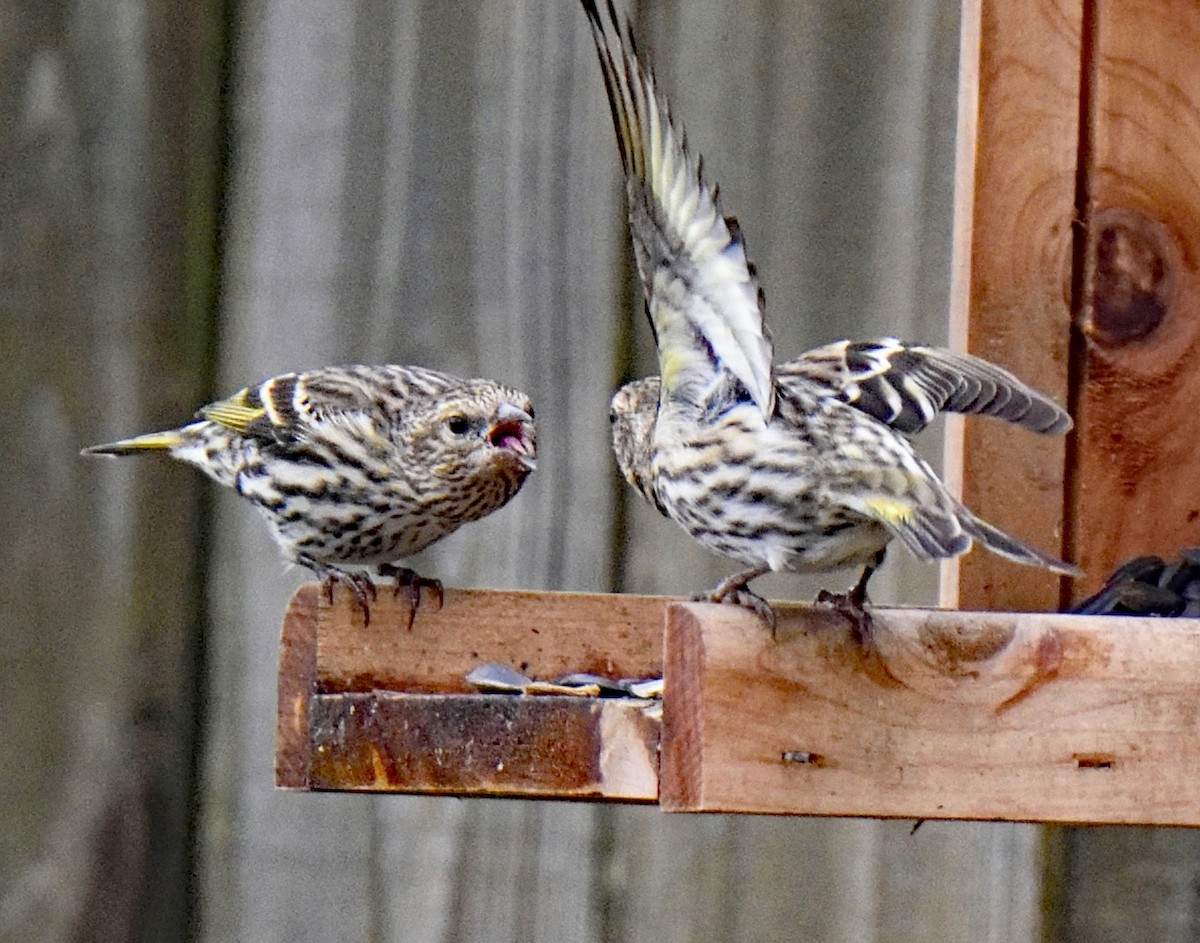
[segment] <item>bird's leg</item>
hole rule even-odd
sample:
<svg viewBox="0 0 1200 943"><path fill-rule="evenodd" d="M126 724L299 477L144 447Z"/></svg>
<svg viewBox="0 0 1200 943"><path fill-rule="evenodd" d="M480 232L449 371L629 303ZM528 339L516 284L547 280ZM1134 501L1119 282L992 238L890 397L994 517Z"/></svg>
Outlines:
<svg viewBox="0 0 1200 943"><path fill-rule="evenodd" d="M421 597L420 592L422 588L427 588L436 595L439 609L443 606L444 598L443 584L440 580L422 577L411 568L397 566L393 564L380 564L378 568L379 574L394 579L394 595L398 597L403 594L409 605L409 615L407 628L411 630L415 618L416 610L420 607Z"/></svg>
<svg viewBox="0 0 1200 943"><path fill-rule="evenodd" d="M857 582L845 593L833 593L822 589L815 599L818 604L826 604L850 618L859 642L865 646L872 642L873 620L868 607L867 585L872 575L882 563L886 552L885 548L879 550L865 566Z"/></svg>
<svg viewBox="0 0 1200 943"><path fill-rule="evenodd" d="M376 598L377 590L369 575L362 573L353 573L330 566L305 557L297 561L313 571L319 581L323 583L327 600L332 606L334 595L334 585L339 583L347 587L353 595L356 602L363 612L364 618L364 626L369 626L370 618L369 602Z"/></svg>
<svg viewBox="0 0 1200 943"><path fill-rule="evenodd" d="M748 582L769 572L771 567L761 566L735 574L725 579L709 592L693 597L694 601L705 601L737 605L755 612L764 622L774 637L776 619L774 612L766 600L748 588Z"/></svg>
<svg viewBox="0 0 1200 943"><path fill-rule="evenodd" d="M882 548L876 553L871 562L865 565L858 580L846 595L849 603L853 606L864 611L868 602L867 585L871 577L883 562L885 552Z"/></svg>

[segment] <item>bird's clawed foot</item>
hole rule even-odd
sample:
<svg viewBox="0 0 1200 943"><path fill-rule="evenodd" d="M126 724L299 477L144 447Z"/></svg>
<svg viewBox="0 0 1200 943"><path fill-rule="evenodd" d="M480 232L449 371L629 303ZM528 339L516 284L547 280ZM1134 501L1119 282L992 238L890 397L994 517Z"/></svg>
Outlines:
<svg viewBox="0 0 1200 943"><path fill-rule="evenodd" d="M776 621L775 613L765 598L752 591L747 586L730 591L721 601L748 609L756 613L769 629L773 638L775 637Z"/></svg>
<svg viewBox="0 0 1200 943"><path fill-rule="evenodd" d="M312 569L324 586L327 600L332 606L335 584L339 583L347 587L351 592L357 604L362 610L364 617L364 625L370 625L370 610L369 603L375 600L377 593L376 586L368 574L344 571L330 566L313 563L305 563Z"/></svg>
<svg viewBox="0 0 1200 943"><path fill-rule="evenodd" d="M850 621L857 640L865 648L870 647L873 639L873 619L868 608L867 584L873 574L883 562L885 550L880 550L864 568L857 582L846 593L834 593L822 589L816 597L815 603L828 606L843 615Z"/></svg>
<svg viewBox="0 0 1200 943"><path fill-rule="evenodd" d="M411 630L417 610L421 603L421 588L427 588L436 596L439 610L444 602L443 584L440 580L422 577L412 569L391 564L383 564L378 567L380 575L394 579L394 595L398 597L403 594L409 605L407 628Z"/></svg>
<svg viewBox="0 0 1200 943"><path fill-rule="evenodd" d="M756 569L736 574L724 580L710 592L696 595L693 600L736 605L750 610L757 614L770 630L773 638L775 634L776 620L775 613L767 601L761 596L749 589L747 584L755 578L764 574L767 569Z"/></svg>
<svg viewBox="0 0 1200 943"><path fill-rule="evenodd" d="M815 604L825 605L847 618L851 624L856 640L865 648L872 646L873 632L873 618L867 604L865 596L856 595L853 590L843 593L834 593L822 589L816 597Z"/></svg>

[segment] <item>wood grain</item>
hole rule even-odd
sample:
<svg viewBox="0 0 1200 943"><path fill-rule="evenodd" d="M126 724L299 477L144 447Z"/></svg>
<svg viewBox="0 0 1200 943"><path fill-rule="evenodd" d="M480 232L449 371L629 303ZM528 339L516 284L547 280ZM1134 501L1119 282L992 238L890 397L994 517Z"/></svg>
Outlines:
<svg viewBox="0 0 1200 943"><path fill-rule="evenodd" d="M1083 304L1078 316L1086 339L1078 412L1079 432L1071 502L1076 551L1089 576L1086 588L1094 588L1114 565L1133 555L1151 553L1171 556L1181 547L1200 543L1200 478L1194 448L1200 437L1200 270L1200 73L1194 65L1200 37L1200 9L1193 3L1168 1L1105 4L1096 12L1089 123L1088 204Z"/></svg>
<svg viewBox="0 0 1200 943"><path fill-rule="evenodd" d="M652 802L657 800L659 722L647 713L647 703L629 699L602 699L566 696L432 695L380 693L319 695L311 702L311 787L315 789L540 798L601 798Z"/></svg>
<svg viewBox="0 0 1200 943"><path fill-rule="evenodd" d="M966 5L964 14L951 323L952 344L1005 366L1064 404L1068 403L1071 275L1079 113L1081 5L1065 0L984 0ZM948 479L961 479L964 502L986 520L1045 551L1058 554L1064 550L1065 440L1031 436L996 423L974 420L947 424L946 465ZM969 609L1045 610L1059 608L1060 580L978 550L945 566L941 604Z"/></svg>
<svg viewBox="0 0 1200 943"><path fill-rule="evenodd" d="M277 769L288 771L288 785L317 789L654 801L657 792L659 725L634 701L471 694L462 677L482 661L506 660L542 681L575 670L597 671L596 651L604 652L605 674L643 677L666 665L660 802L665 810L1102 823L1200 824L1200 785L1192 774L1200 754L1192 733L1200 708L1200 622L907 609L873 609L870 646L862 645L846 617L828 608L779 603L775 638L752 615L735 607L680 603L653 597L448 590L444 610L421 611L411 632L403 602L379 605L368 627L344 591L329 606L314 584L298 592L285 625L281 677ZM667 619L665 656L655 619ZM305 656L316 625L315 666ZM295 705L302 690L315 692L302 709Z"/></svg>
<svg viewBox="0 0 1200 943"><path fill-rule="evenodd" d="M221 151L218 99L224 18L215 2L125 4L110 1L52 8L19 0L0 12L0 344L6 354L0 385L2 530L0 593L3 597L0 799L9 820L0 839L0 937L15 940L180 939L193 911L198 756L202 753L203 579L208 560L203 489L193 472L170 462L106 461L79 457L81 447L184 420L211 390L210 338L216 319L216 217ZM59 592L53 574L69 575L71 589Z"/></svg>
<svg viewBox="0 0 1200 943"><path fill-rule="evenodd" d="M316 690L317 613L322 588L313 583L299 588L292 598L285 613L280 640L277 719L275 753L275 784L281 788L306 789L310 784L311 748L309 703Z"/></svg>
<svg viewBox="0 0 1200 943"><path fill-rule="evenodd" d="M729 607L679 603L669 608L661 792L662 808L672 811L722 811L1111 823L1200 824L1200 748L1193 733L1200 710L1200 624L1193 620L1107 619L1049 614L960 613L935 610L874 610L873 649L860 646L843 615L801 606L780 607L776 641L753 616Z"/></svg>
<svg viewBox="0 0 1200 943"><path fill-rule="evenodd" d="M410 629L405 628L409 615L408 604L383 588L372 607L369 626L348 591L340 588L331 607L322 599L318 609L316 677L320 693L388 690L415 693L465 693L475 690L466 684L465 675L484 662L502 662L537 680L550 680L569 673L587 672L611 678L661 677L663 618L669 598L647 596L483 590L446 589L441 609L427 594Z"/></svg>
<svg viewBox="0 0 1200 943"><path fill-rule="evenodd" d="M1200 391L1200 284L1198 280L1200 194L1200 81L1194 53L1200 40L1200 11L1191 2L1126 0L1093 5L1087 62L1086 146L1080 170L1087 201L1081 206L1084 231L1077 318L1080 329L1077 445L1069 499L1073 550L1089 574L1083 590L1092 590L1112 567L1129 556L1151 553L1172 557L1180 547L1200 543L1200 490L1194 456L1200 421L1195 405ZM1200 854L1200 835L1188 832L1063 829L1052 835L1048 930L1056 938L1143 941L1196 938L1200 926L1194 908L1175 909L1158 889L1194 881Z"/></svg>

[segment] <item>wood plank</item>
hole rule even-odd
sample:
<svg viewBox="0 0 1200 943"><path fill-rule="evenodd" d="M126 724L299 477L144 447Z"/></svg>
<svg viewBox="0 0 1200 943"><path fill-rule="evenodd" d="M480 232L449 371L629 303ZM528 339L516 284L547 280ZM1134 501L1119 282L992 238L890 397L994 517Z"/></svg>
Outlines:
<svg viewBox="0 0 1200 943"><path fill-rule="evenodd" d="M1200 388L1197 349L1200 344L1200 235L1195 224L1200 208L1196 182L1200 174L1200 76L1196 68L1196 49L1200 47L1200 8L1177 0L1119 0L1093 6L1087 76L1086 142L1081 169L1084 234L1077 317L1082 330L1077 446L1070 499L1074 549L1089 578L1083 589L1091 590L1118 561L1149 552L1172 558L1180 547L1200 543L1200 483L1193 453L1200 423L1195 404ZM1061 940L1119 939L1132 942L1198 938L1200 917L1183 888L1194 885L1200 853L1200 833L1137 829L1061 829L1048 842L1054 871L1047 883L1048 933Z"/></svg>
<svg viewBox="0 0 1200 943"><path fill-rule="evenodd" d="M384 269L394 258L381 250L406 243L393 227L374 237L376 213L395 224L424 221L415 209L402 214L364 185L357 166L368 163L389 184L394 168L403 181L404 155L363 140L382 121L404 123L408 116L399 61L416 69L416 51L429 40L402 25L419 14L417 5L321 7L253 0L238 9L235 60L228 80L234 109L227 199L223 201L224 254L218 393L225 394L279 372L336 363L411 361L424 342L403 314L414 309L411 297L388 295L363 273L359 260L374 255ZM269 787L277 724L279 628L283 607L305 571L284 568L263 523L236 494L216 495L209 586L213 620L206 640L211 680L197 869L198 940L273 943L309 939L380 939L380 872L391 862L383 860L377 842L382 811L360 798L281 793ZM372 327L372 314L385 310L395 331L411 339L407 358ZM378 69L380 48L389 62ZM408 124L409 139L420 135Z"/></svg>
<svg viewBox="0 0 1200 943"><path fill-rule="evenodd" d="M310 704L312 765L309 780L312 789L558 798L604 798L653 802L657 800L659 722L647 713L648 702L631 699L605 699L562 696L376 694L317 695Z"/></svg>
<svg viewBox="0 0 1200 943"><path fill-rule="evenodd" d="M186 418L209 390L218 275L215 261L221 134L218 110L224 15L215 1L125 3L102 0L81 6L6 3L0 18L0 336L6 365L0 378L4 546L0 551L0 594L3 598L0 799L8 820L0 840L0 937L9 940L142 940L182 938L193 916L196 761L200 743L205 506L194 474L172 463L83 459L79 448ZM71 582L70 591L57 590L59 574Z"/></svg>
<svg viewBox="0 0 1200 943"><path fill-rule="evenodd" d="M311 757L309 703L316 690L317 613L321 592L318 584L308 584L299 588L292 598L285 613L280 641L275 762L276 787L300 789L308 788Z"/></svg>
<svg viewBox="0 0 1200 943"><path fill-rule="evenodd" d="M1065 828L1054 830L1050 854L1053 868L1046 882L1050 892L1044 899L1046 925L1043 939L1071 943L1120 940L1124 943L1159 943L1200 939L1200 909L1190 890L1200 884L1200 832L1189 829L1155 829L1128 827L1099 829Z"/></svg>
<svg viewBox="0 0 1200 943"><path fill-rule="evenodd" d="M634 701L470 694L462 677L483 661L508 660L542 680L575 670L596 671L596 651L605 652L603 674L642 677L663 664L652 616L667 619L661 803L668 810L1033 821L1200 824L1200 786L1191 774L1199 748L1191 742L1200 696L1192 682L1200 665L1200 623L1196 621L876 609L871 648L862 647L845 617L827 608L779 603L775 640L756 618L740 609L644 597L447 590L445 610L421 610L411 633L402 601L378 606L368 627L345 591L330 606L312 584L298 593L285 628L283 665L299 675L280 684L280 749L295 753L277 762L293 784L317 789L655 800L658 724ZM318 662L305 682L304 634L294 623L316 617ZM308 703L307 745L297 749L295 695L307 685L317 692Z"/></svg>
<svg viewBox="0 0 1200 943"><path fill-rule="evenodd" d="M587 672L614 679L660 677L663 671L662 639L664 612L670 600L663 597L575 593L539 593L516 591L446 589L441 609L427 592L410 629L406 629L409 613L407 601L395 598L385 585L372 605L369 626L348 591L340 588L331 607L322 600L318 610L316 677L320 693L390 690L412 693L473 692L464 677L485 662L502 662L537 680L549 680L574 672Z"/></svg>
<svg viewBox="0 0 1200 943"><path fill-rule="evenodd" d="M1045 614L965 613L915 609L874 611L874 648L862 648L843 615L816 607L780 606L776 641L751 614L718 605L677 604L668 612L661 804L668 811L731 811L896 817L1200 825L1200 784L1194 774L1200 755L1194 732L1200 709L1200 622L1192 620L1113 619Z"/></svg>
<svg viewBox="0 0 1200 943"><path fill-rule="evenodd" d="M1068 403L1071 275L1078 139L1082 5L1072 0L985 0L968 4L964 13L951 323L953 345L999 363L1063 403ZM960 478L964 502L984 519L1050 553L1063 552L1066 440L1025 435L999 423L954 421L947 424L946 473L952 482ZM1059 608L1060 580L1051 574L1032 571L991 554L976 552L944 565L941 604L969 609L1047 610Z"/></svg>
<svg viewBox="0 0 1200 943"><path fill-rule="evenodd" d="M1200 413L1194 406L1200 396L1200 232L1200 75L1194 55L1200 43L1200 7L1178 0L1109 3L1096 11L1089 124L1087 233L1080 320L1086 340L1078 411L1079 431L1071 506L1077 555L1089 573L1087 589L1094 589L1117 562L1136 554L1157 553L1170 558L1181 547L1200 543L1200 471L1194 457L1194 443L1200 439Z"/></svg>

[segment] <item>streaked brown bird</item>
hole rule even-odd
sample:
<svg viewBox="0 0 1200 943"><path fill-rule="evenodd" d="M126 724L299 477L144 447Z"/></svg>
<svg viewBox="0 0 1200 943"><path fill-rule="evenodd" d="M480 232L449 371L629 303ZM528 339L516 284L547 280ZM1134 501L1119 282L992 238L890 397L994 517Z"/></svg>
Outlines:
<svg viewBox="0 0 1200 943"><path fill-rule="evenodd" d="M1060 435L1071 429L1071 419L1063 409L1004 369L978 357L936 347L906 343L893 338L853 342L845 340L818 347L775 367L775 381L783 397L802 396L806 388L852 406L908 437L920 433L941 413L951 413L994 417L1039 434ZM610 420L614 452L622 475L651 505L657 505L651 486L653 441L662 381L657 375L626 383L612 398Z"/></svg>
<svg viewBox="0 0 1200 943"><path fill-rule="evenodd" d="M335 582L348 586L369 620L369 601L377 593L371 573L392 578L410 601L410 622L424 585L441 595L441 584L396 564L454 531L497 510L514 497L536 464L536 434L530 397L486 379L466 380L417 366L355 365L279 375L199 410L196 421L182 427L83 449L85 455L124 455L157 450L192 465L249 500L266 518L286 560L309 568L324 583L331 601Z"/></svg>
<svg viewBox="0 0 1200 943"><path fill-rule="evenodd" d="M1027 546L976 517L949 493L907 439L941 410L992 415L1046 433L1064 433L1072 422L1062 409L1006 371L979 359L893 341L833 344L776 367L772 340L763 319L764 300L737 221L724 215L650 71L640 62L628 23L623 30L611 0L602 14L595 0L582 0L595 39L618 140L632 241L647 310L657 343L660 376L630 383L612 399L614 446L624 476L644 497L704 545L749 567L718 584L705 598L747 606L773 624L773 611L747 584L770 571L821 571L849 565L863 565L863 574L850 594L828 597L862 615L867 582L891 540L898 539L923 561L964 554L976 539L991 551L1019 562L1074 576L1077 568Z"/></svg>

